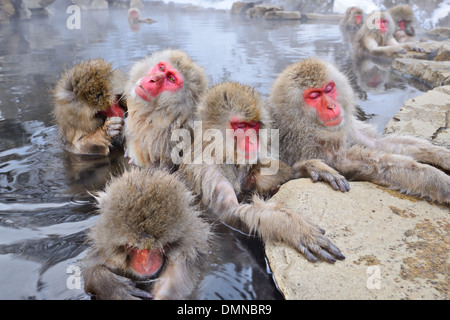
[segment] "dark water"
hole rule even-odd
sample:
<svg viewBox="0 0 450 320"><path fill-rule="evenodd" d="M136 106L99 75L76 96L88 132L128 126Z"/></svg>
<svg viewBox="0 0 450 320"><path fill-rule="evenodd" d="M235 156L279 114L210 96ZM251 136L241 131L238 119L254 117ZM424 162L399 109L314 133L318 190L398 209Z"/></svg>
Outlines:
<svg viewBox="0 0 450 320"><path fill-rule="evenodd" d="M85 252L85 232L96 220L91 192L102 188L112 172L117 174L126 163L119 152L109 159L101 158L96 159L77 157L64 151L50 116L52 107L49 92L64 69L84 59L102 57L126 72L135 60L159 49L179 48L188 52L196 62L205 67L212 84L226 79L253 85L266 96L275 77L286 65L308 56L319 56L336 63L353 78L359 99L358 104L368 113L376 115L368 121L379 124L380 131L406 100L420 94L423 88L416 89L407 80L389 70L388 64L370 61L358 64L366 70L362 73L352 60L348 45L344 42L338 25L304 24L297 22L285 22L251 21L219 12L187 13L167 6L143 10L141 16L149 16L158 21L152 25L142 25L138 31L129 28L125 10L113 9L106 11L81 12L81 30L68 30L66 7L53 5L49 16L35 16L29 21L15 21L8 25L0 25L0 271L0 299L89 299L82 289L70 289L71 274L67 269L76 265ZM280 298L270 280L259 243L227 228L219 225L217 231L221 241L214 252L211 265L192 297L198 299L269 299Z"/></svg>

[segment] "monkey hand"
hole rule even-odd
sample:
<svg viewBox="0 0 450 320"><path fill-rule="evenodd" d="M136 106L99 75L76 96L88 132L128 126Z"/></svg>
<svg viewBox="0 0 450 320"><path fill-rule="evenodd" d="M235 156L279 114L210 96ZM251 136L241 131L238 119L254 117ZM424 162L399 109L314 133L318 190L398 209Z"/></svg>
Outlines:
<svg viewBox="0 0 450 320"><path fill-rule="evenodd" d="M306 174L308 176L315 182L323 180L327 182L331 185L334 190L339 190L345 192L350 190L350 186L348 182L344 176L340 175L337 171L320 160L312 159L313 160L300 161L294 164L293 168L296 172L302 176Z"/></svg>
<svg viewBox="0 0 450 320"><path fill-rule="evenodd" d="M104 129L107 135L112 138L121 135L123 128L124 122L123 118L119 117L110 117L108 118L107 118L104 125Z"/></svg>
<svg viewBox="0 0 450 320"><path fill-rule="evenodd" d="M414 51L424 53L425 51L424 49L414 44L410 44L409 48L410 48L411 51Z"/></svg>
<svg viewBox="0 0 450 320"><path fill-rule="evenodd" d="M296 249L304 255L306 259L312 262L316 262L318 257L330 263L336 262L336 259L343 260L345 258L337 247L324 235L326 231L303 219L300 219L299 223L301 232L300 233L300 241L296 245Z"/></svg>
<svg viewBox="0 0 450 320"><path fill-rule="evenodd" d="M407 53L407 49L406 51L403 47L399 46L400 47L394 47L393 51L391 51L395 54L405 54Z"/></svg>
<svg viewBox="0 0 450 320"><path fill-rule="evenodd" d="M130 300L153 299L152 295L149 293L136 287L135 283L131 279L118 275L110 270L110 269L102 265L96 265L88 272L91 272L91 276L85 278L87 292L91 293L97 296L98 299L103 300Z"/></svg>
<svg viewBox="0 0 450 320"><path fill-rule="evenodd" d="M337 247L324 235L325 231L311 223L300 215L285 208L276 202L266 202L260 198L254 195L253 200L253 204L241 205L234 213L252 230L257 230L264 241L281 241L286 243L300 252L311 262L316 262L319 258L331 263L336 262L336 259L341 260L345 258Z"/></svg>

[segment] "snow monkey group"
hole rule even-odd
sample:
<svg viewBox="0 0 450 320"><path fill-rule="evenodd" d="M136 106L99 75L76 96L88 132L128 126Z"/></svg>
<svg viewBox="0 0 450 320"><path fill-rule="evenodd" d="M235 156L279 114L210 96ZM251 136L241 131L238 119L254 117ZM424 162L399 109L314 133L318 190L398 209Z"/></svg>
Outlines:
<svg viewBox="0 0 450 320"><path fill-rule="evenodd" d="M355 56L360 57L365 55L381 57L391 57L395 54L401 54L405 53L409 50L413 51L424 52L424 49L413 43L415 40L415 30L413 25L415 20L414 13L409 5L397 5L384 12L380 11L375 11L366 16L363 10L357 7L349 7L346 11L344 17L341 22L341 29L344 34L355 33L353 37L351 38L355 48Z"/></svg>
<svg viewBox="0 0 450 320"><path fill-rule="evenodd" d="M269 96L265 99L253 86L229 81L209 86L205 70L181 50L161 50L133 64L127 77L100 58L81 63L63 73L54 90L54 117L66 147L72 153L83 155L107 156L112 148L124 148L129 161L122 174L111 178L106 187L95 195L99 217L86 236L90 247L82 262L85 291L100 299L184 299L189 297L197 282L212 250L211 243L221 237L215 233L206 215L215 215L218 220L243 232L257 235L264 241L278 241L286 243L312 262L321 260L331 263L345 259L339 248L326 237L325 231L298 212L287 208L277 201L266 201L288 180L304 177L327 183L335 190L347 193L350 189L349 181L369 181L394 190L446 205L450 203L450 149L436 146L423 139L393 134L379 135L374 127L356 119L354 94L347 77L332 64L318 58L306 58L288 66L274 80ZM357 25L364 19L359 11L353 10L348 14ZM269 148L278 143L279 154L263 153L262 146ZM276 129L279 135L272 141L263 132ZM174 139L174 132L185 132L182 141ZM219 147L229 145L231 140L232 149Z"/></svg>

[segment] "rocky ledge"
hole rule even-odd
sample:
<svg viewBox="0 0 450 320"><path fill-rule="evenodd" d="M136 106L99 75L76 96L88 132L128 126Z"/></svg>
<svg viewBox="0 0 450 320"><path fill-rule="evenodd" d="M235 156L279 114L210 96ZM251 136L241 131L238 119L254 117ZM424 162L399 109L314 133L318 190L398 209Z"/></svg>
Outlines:
<svg viewBox="0 0 450 320"><path fill-rule="evenodd" d="M435 144L450 148L450 130L449 126L450 108L450 86L442 86L427 92L422 95L412 99L407 100L399 111L388 123L385 129L385 133L395 133L406 134L425 138Z"/></svg>
<svg viewBox="0 0 450 320"><path fill-rule="evenodd" d="M330 186L322 182L313 183L308 179L300 179L287 182L273 198L282 203L287 207L310 219L314 223L326 230L327 237L340 248L346 259L332 264L325 262L310 263L296 250L281 243L266 243L266 255L276 283L286 299L449 299L450 282L448 271L450 267L449 259L450 231L449 208L401 194L367 182L351 182L351 191L344 193L332 190Z"/></svg>
<svg viewBox="0 0 450 320"><path fill-rule="evenodd" d="M446 300L450 298L450 250L450 207L427 202L414 197L410 197L368 182L350 182L351 190L345 193L334 191L327 183L321 182L314 183L309 179L299 179L285 183L271 201L279 201L287 207L310 219L313 223L326 230L328 238L340 248L346 259L332 264L324 262L310 263L297 251L281 243L266 243L266 255L276 283L286 299L441 299ZM385 133L393 133L408 134L425 138L437 145L450 147L450 135L448 127L450 108L450 86L444 86L432 90L413 99L407 100L398 113L386 126Z"/></svg>

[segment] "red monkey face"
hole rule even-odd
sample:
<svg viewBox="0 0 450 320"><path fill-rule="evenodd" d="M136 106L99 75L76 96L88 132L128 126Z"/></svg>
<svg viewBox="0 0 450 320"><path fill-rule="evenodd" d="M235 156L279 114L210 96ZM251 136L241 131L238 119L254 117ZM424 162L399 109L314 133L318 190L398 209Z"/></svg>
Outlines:
<svg viewBox="0 0 450 320"><path fill-rule="evenodd" d="M150 251L151 250L143 249L142 250L132 247L127 247L127 252L130 258L132 270L138 275L144 277L148 277L155 276L160 270L163 266L164 262L164 257L162 251L158 249Z"/></svg>
<svg viewBox="0 0 450 320"><path fill-rule="evenodd" d="M343 118L340 106L337 101L337 90L334 82L332 81L327 83L321 88L310 88L305 90L303 96L306 105L310 107L315 109L319 118L323 125L328 126L337 126L342 122Z"/></svg>
<svg viewBox="0 0 450 320"><path fill-rule="evenodd" d="M398 24L401 30L405 30L407 21L405 20L400 20Z"/></svg>
<svg viewBox="0 0 450 320"><path fill-rule="evenodd" d="M359 24L357 25L361 24L362 20L362 16L360 15L355 15L356 24Z"/></svg>
<svg viewBox="0 0 450 320"><path fill-rule="evenodd" d="M144 100L149 101L154 98L160 94L164 91L169 91L174 92L183 87L183 78L181 74L176 69L172 67L170 63L166 61L162 61L148 71L147 76L146 76L140 80L139 85L135 87L135 93Z"/></svg>
<svg viewBox="0 0 450 320"><path fill-rule="evenodd" d="M243 154L246 160L254 160L257 155L259 144L259 140L258 136L260 127L260 122L243 122L236 118L231 121L231 127L234 131L235 136L237 141L237 149L239 153Z"/></svg>
<svg viewBox="0 0 450 320"><path fill-rule="evenodd" d="M377 29L379 29L380 33L385 34L387 32L388 24L388 20L386 19L378 19L378 18L374 20L374 23Z"/></svg>

